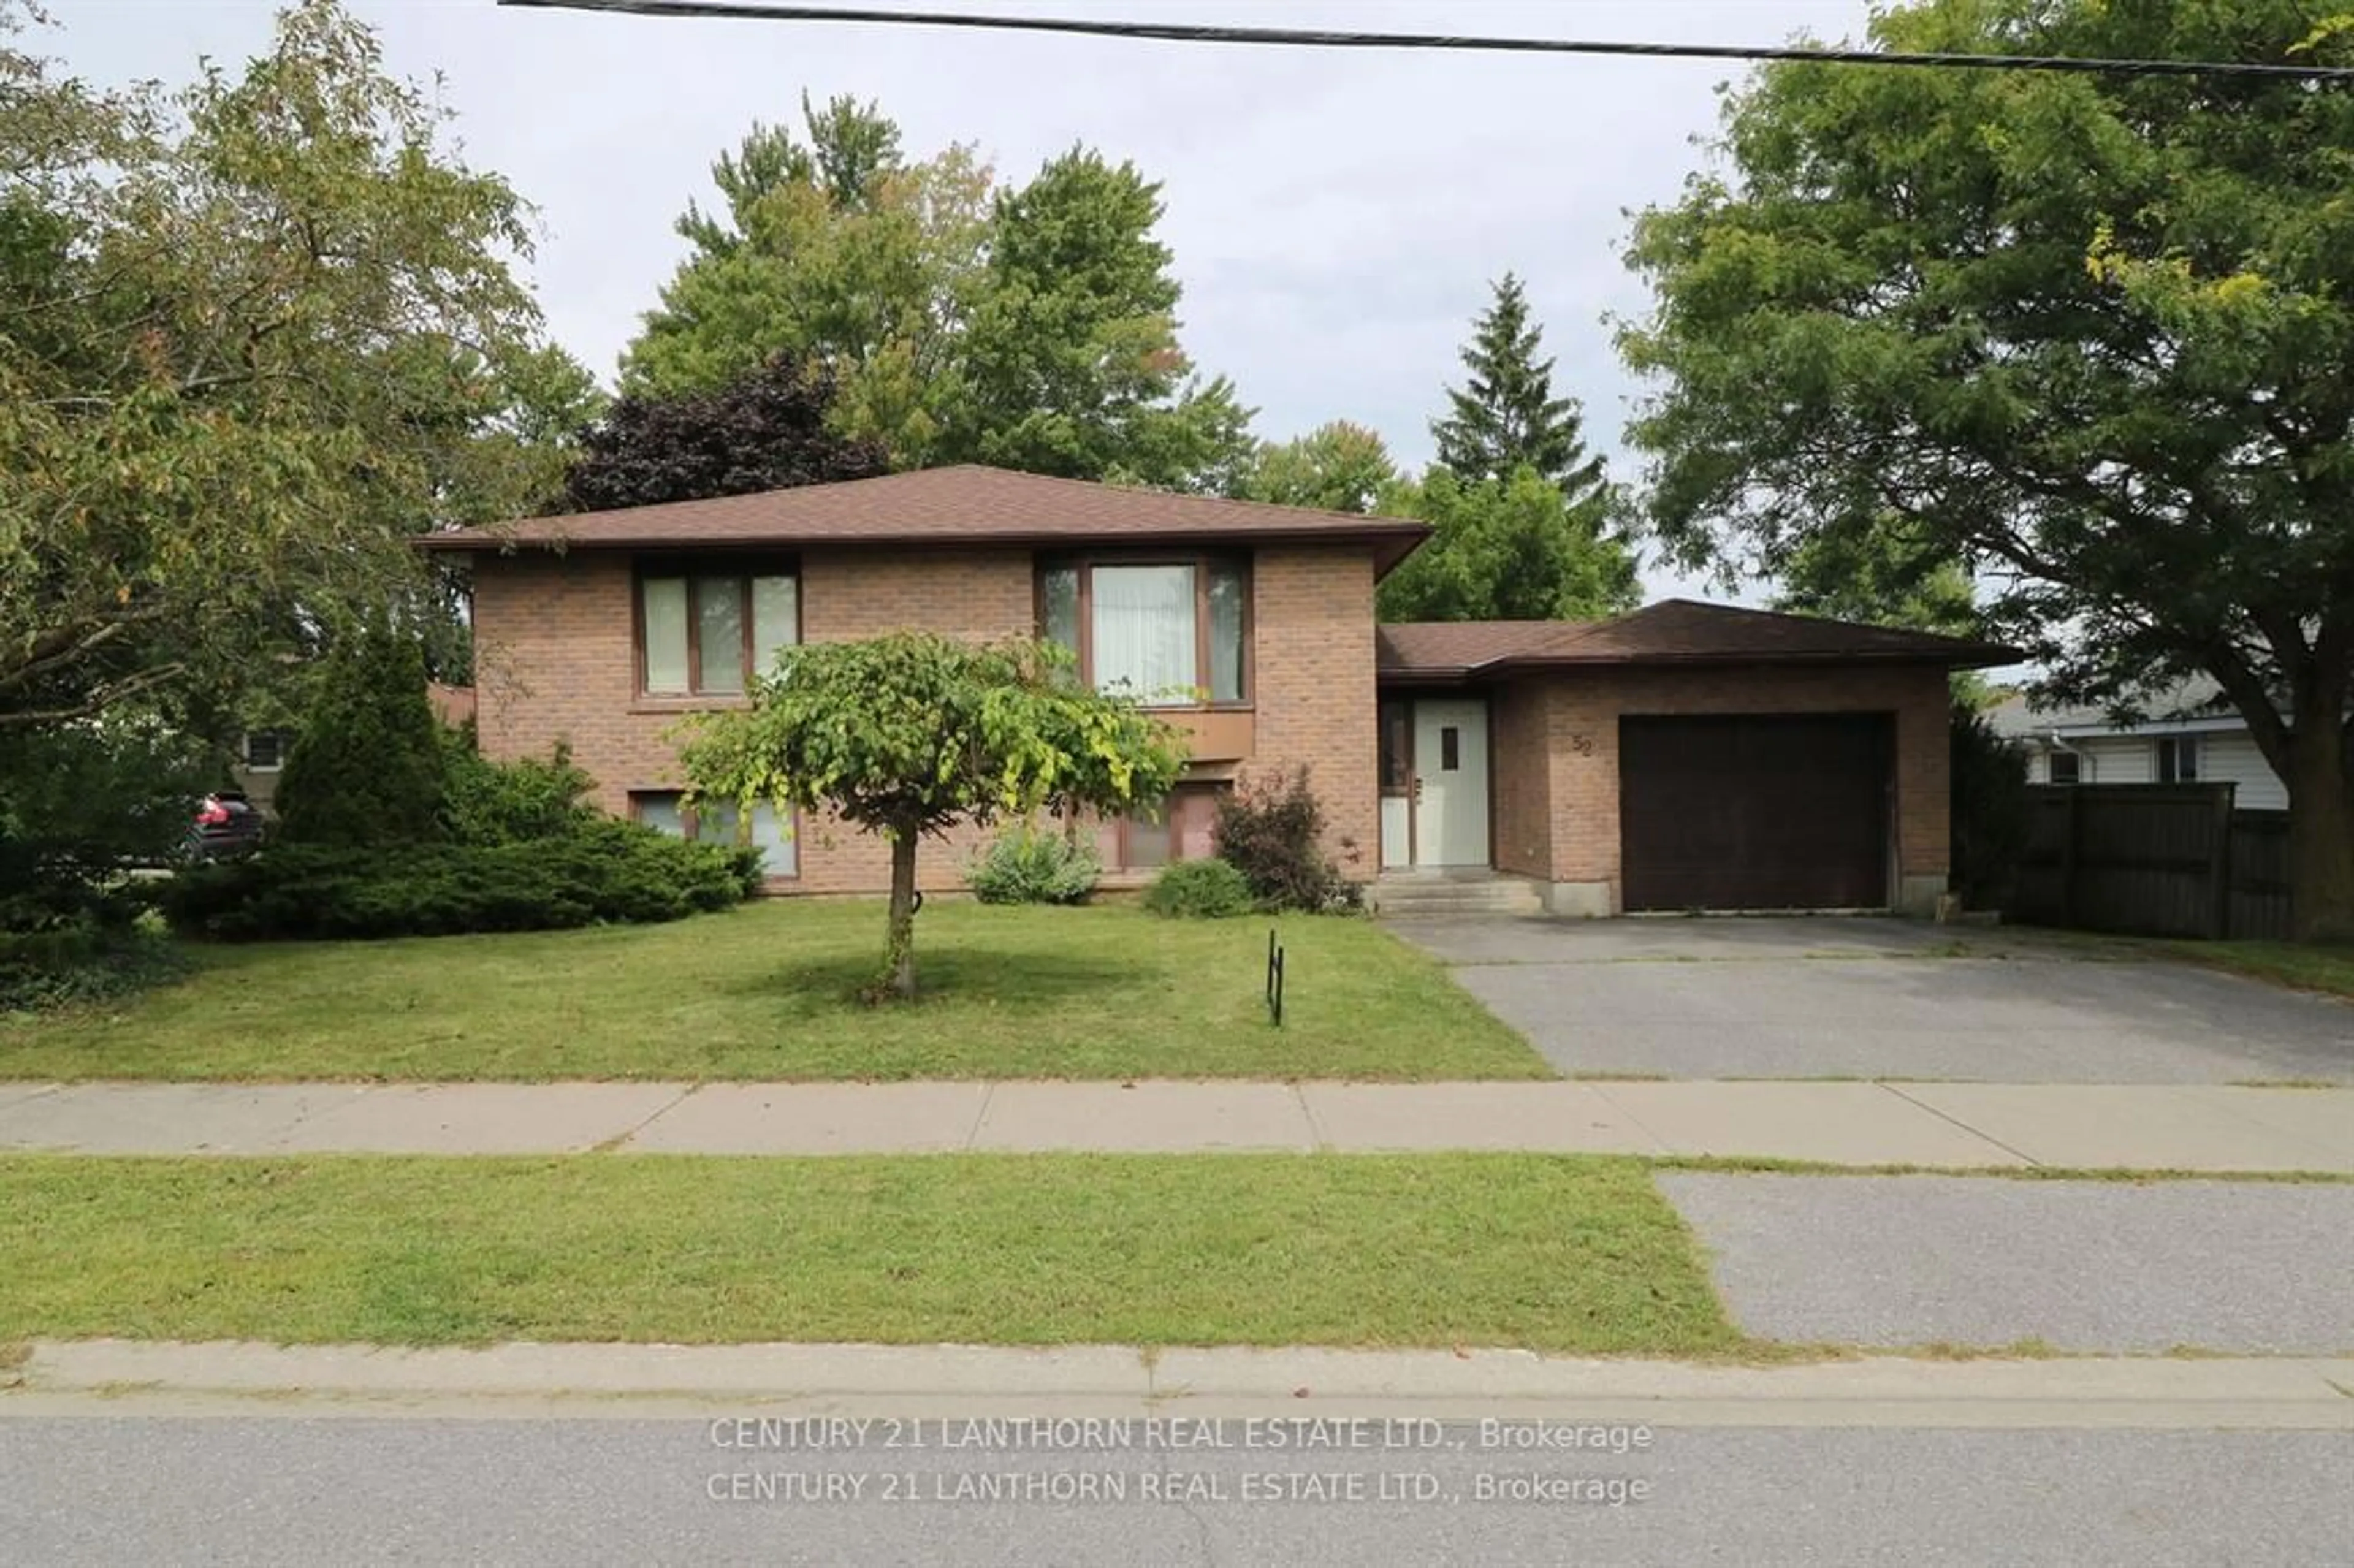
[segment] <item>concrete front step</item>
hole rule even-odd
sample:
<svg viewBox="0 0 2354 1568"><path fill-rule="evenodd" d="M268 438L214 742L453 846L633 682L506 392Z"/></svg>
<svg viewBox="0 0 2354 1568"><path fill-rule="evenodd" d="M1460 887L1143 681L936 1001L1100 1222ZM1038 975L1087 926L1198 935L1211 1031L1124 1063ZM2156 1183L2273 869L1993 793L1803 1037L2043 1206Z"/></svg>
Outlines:
<svg viewBox="0 0 2354 1568"><path fill-rule="evenodd" d="M1443 914L1543 915L1544 903L1532 886L1517 879L1473 880L1432 879L1428 881L1404 879L1376 882L1367 892L1367 906L1377 915L1406 917Z"/></svg>

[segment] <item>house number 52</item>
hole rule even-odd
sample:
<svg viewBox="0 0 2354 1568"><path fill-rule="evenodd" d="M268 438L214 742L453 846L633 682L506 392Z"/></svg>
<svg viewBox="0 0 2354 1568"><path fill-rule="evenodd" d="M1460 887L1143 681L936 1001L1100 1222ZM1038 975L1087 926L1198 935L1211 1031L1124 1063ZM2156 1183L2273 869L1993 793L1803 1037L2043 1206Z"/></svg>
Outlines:
<svg viewBox="0 0 2354 1568"><path fill-rule="evenodd" d="M1594 750L1594 743L1590 734L1579 733L1569 736L1569 747L1573 753L1579 756L1591 756Z"/></svg>

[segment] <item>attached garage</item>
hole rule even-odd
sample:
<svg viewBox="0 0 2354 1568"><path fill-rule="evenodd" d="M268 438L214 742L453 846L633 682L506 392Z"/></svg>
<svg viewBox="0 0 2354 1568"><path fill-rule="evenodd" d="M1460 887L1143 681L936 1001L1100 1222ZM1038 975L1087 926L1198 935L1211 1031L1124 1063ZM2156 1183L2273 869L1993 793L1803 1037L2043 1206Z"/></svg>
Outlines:
<svg viewBox="0 0 2354 1568"><path fill-rule="evenodd" d="M1550 913L1586 916L1703 910L1849 909L1933 913L1948 890L1951 670L2006 663L2020 656L2009 648L1914 631L1670 599L1607 621L1419 623L1382 627L1377 642L1382 698L1401 713L1443 701L1479 706L1489 744L1486 841L1493 873L1529 884ZM1393 786L1407 800L1422 780L1406 776Z"/></svg>
<svg viewBox="0 0 2354 1568"><path fill-rule="evenodd" d="M1742 715L1620 716L1619 726L1621 860L1624 906L1628 911L1878 908L1889 906L1894 723L1888 714Z"/></svg>

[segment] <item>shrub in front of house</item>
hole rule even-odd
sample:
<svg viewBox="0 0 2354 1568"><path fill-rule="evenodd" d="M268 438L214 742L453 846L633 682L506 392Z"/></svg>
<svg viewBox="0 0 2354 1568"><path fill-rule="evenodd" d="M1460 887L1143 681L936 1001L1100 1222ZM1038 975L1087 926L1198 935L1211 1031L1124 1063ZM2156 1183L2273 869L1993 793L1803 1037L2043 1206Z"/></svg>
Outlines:
<svg viewBox="0 0 2354 1568"><path fill-rule="evenodd" d="M1316 913L1349 906L1353 891L1321 847L1324 815L1304 766L1290 774L1259 778L1218 800L1214 834L1215 853L1240 874L1253 898L1264 909Z"/></svg>
<svg viewBox="0 0 2354 1568"><path fill-rule="evenodd" d="M1075 905L1087 900L1101 874L1101 861L1094 844L1055 831L1043 832L1024 823L1004 831L964 868L964 881L981 903Z"/></svg>
<svg viewBox="0 0 2354 1568"><path fill-rule="evenodd" d="M1142 893L1142 906L1152 914L1172 917L1226 918L1252 913L1258 904L1241 871L1226 861L1215 858L1179 862L1165 866Z"/></svg>
<svg viewBox="0 0 2354 1568"><path fill-rule="evenodd" d="M758 888L758 851L688 842L631 822L597 818L567 836L488 846L423 843L373 849L299 843L275 846L244 860L194 868L175 878L162 895L161 909L183 936L227 941L368 938L572 927L604 922L656 922L730 906Z"/></svg>
<svg viewBox="0 0 2354 1568"><path fill-rule="evenodd" d="M494 761L480 755L472 722L459 727L444 727L440 736L447 780L440 817L450 842L459 845L493 846L572 836L600 818L586 800L595 781L571 761L569 748L559 743L550 758Z"/></svg>

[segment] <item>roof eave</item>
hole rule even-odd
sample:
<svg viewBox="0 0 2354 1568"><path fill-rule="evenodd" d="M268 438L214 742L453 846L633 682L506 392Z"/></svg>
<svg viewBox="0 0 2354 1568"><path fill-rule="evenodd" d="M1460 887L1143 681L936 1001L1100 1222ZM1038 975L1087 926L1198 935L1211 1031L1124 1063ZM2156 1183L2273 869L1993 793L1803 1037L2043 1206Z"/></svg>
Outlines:
<svg viewBox="0 0 2354 1568"><path fill-rule="evenodd" d="M990 532L956 535L928 534L798 535L788 532L756 536L695 537L676 535L593 537L492 533L471 530L423 535L411 541L417 548L441 552L514 554L529 548L550 551L654 551L695 552L734 550L910 548L964 549L985 547L1051 549L1099 548L1211 543L1264 546L1371 546L1376 549L1377 575L1385 574L1431 534L1429 524L1401 523L1361 528L1182 530L1146 533Z"/></svg>
<svg viewBox="0 0 2354 1568"><path fill-rule="evenodd" d="M1566 669L1586 667L1675 667L1706 665L1850 665L1858 663L1897 665L1930 665L1944 668L1989 668L2023 662L2025 655L2017 650L1984 645L1946 652L1880 650L1766 652L1749 651L1707 651L1686 652L1575 653L1572 652L1505 655L1482 668Z"/></svg>

